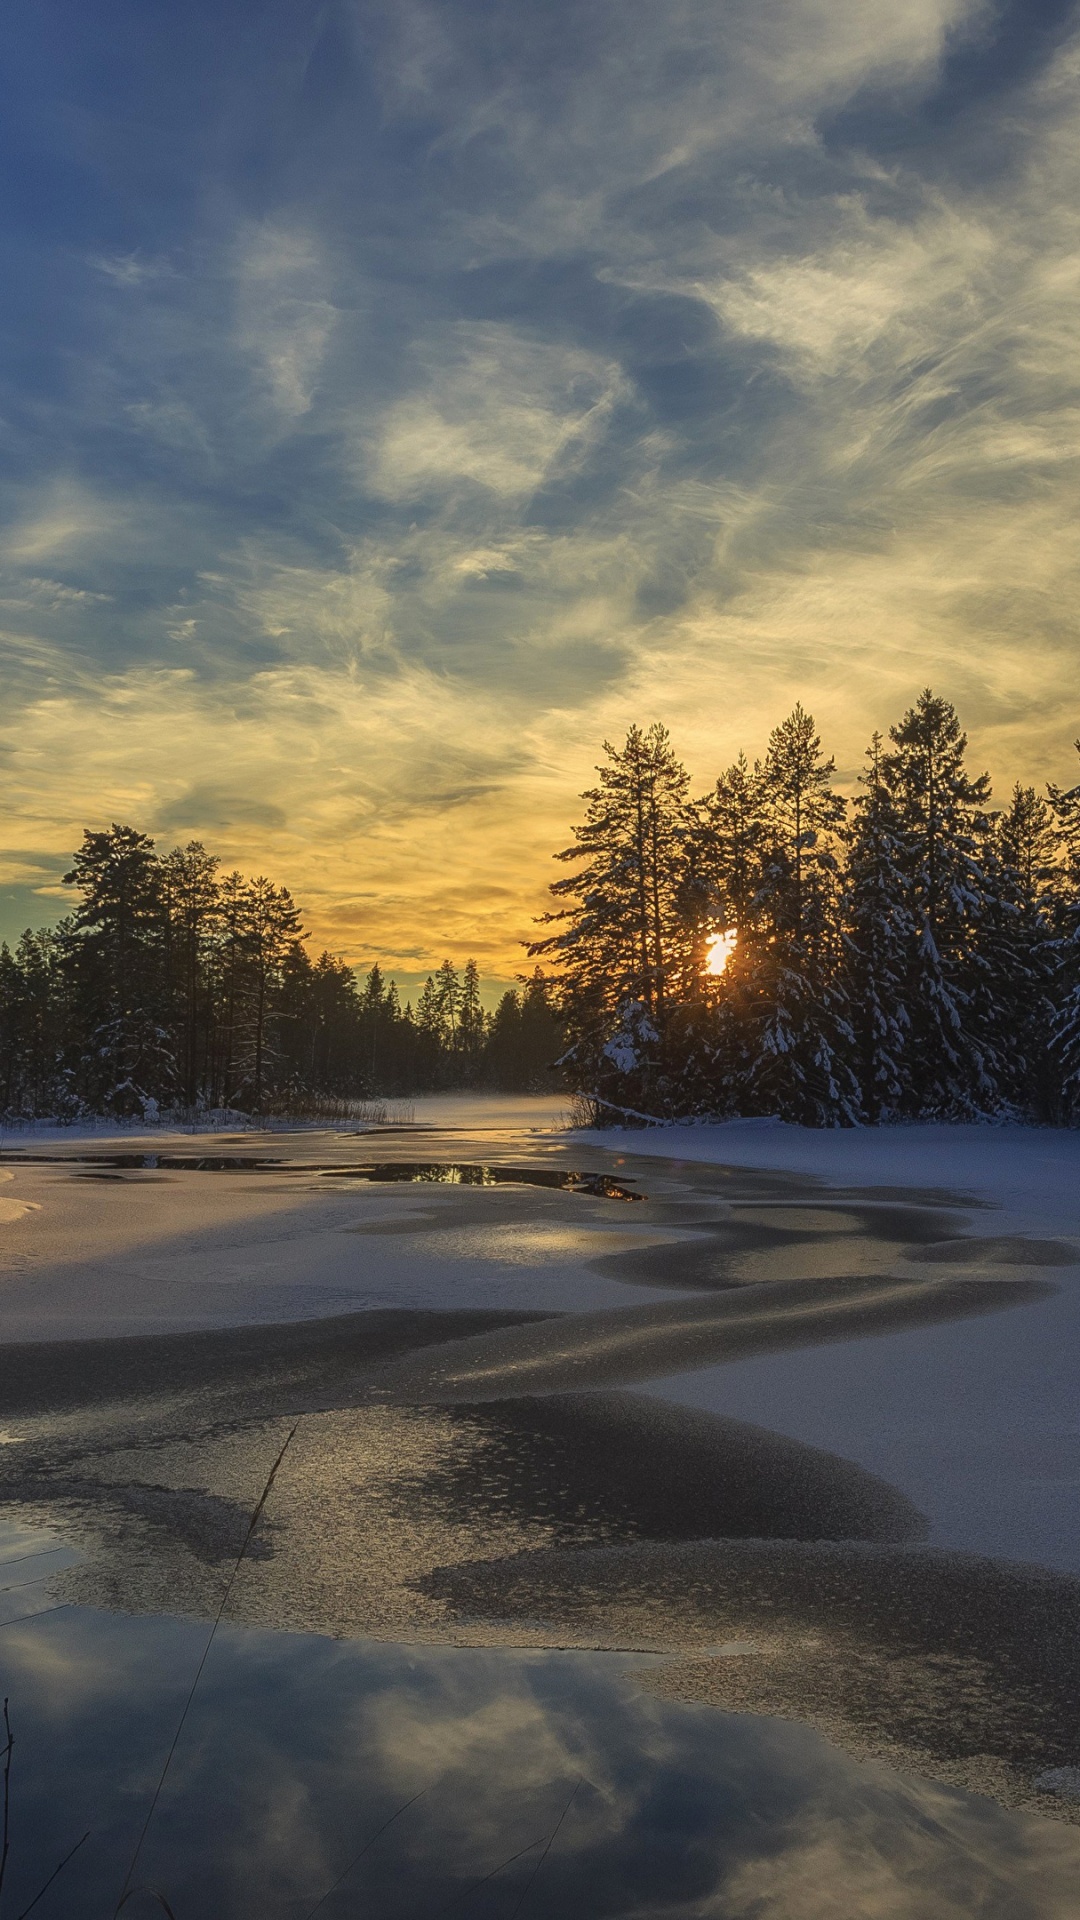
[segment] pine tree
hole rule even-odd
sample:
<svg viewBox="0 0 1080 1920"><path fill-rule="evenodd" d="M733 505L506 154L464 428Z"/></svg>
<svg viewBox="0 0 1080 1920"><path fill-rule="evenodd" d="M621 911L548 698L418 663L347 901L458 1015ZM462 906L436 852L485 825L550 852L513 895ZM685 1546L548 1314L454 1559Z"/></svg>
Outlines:
<svg viewBox="0 0 1080 1920"><path fill-rule="evenodd" d="M854 1039L846 1014L838 965L840 945L838 834L845 812L843 799L833 789L834 761L824 759L812 717L798 705L771 736L760 776L763 815L761 872L749 927L741 935L730 979L750 1048L746 1077L747 1095L753 1109L808 1125L852 1124L859 1115L859 1095L850 1060Z"/></svg>
<svg viewBox="0 0 1080 1920"><path fill-rule="evenodd" d="M1064 850L1064 867L1056 912L1057 933L1053 1015L1051 1041L1060 1076L1060 1096L1064 1116L1073 1124L1080 1123L1080 785L1064 791L1052 785L1049 792ZM1075 742L1080 753L1080 740Z"/></svg>
<svg viewBox="0 0 1080 1920"><path fill-rule="evenodd" d="M909 1112L923 1118L956 1119L973 1117L993 1109L1000 1095L992 1043L996 1021L981 934L992 894L985 860L990 832L988 775L968 776L964 763L967 742L952 704L927 689L889 734L894 750L881 758L881 774L899 819L902 857L914 926L914 948L909 969L907 1001L911 1025L906 1097Z"/></svg>
<svg viewBox="0 0 1080 1920"><path fill-rule="evenodd" d="M446 959L441 963L434 980L434 985L439 1023L439 1034L443 1046L452 1051L456 1047L462 1003L462 984L456 968L451 959Z"/></svg>
<svg viewBox="0 0 1080 1920"><path fill-rule="evenodd" d="M480 976L476 961L470 957L466 962L462 977L458 1018L457 1047L462 1062L466 1084L475 1084L480 1072L486 1034L485 1018L480 995Z"/></svg>
<svg viewBox="0 0 1080 1920"><path fill-rule="evenodd" d="M752 924L762 875L766 828L764 783L761 765L752 768L743 754L719 776L711 793L699 804L700 824L695 836L698 866L706 883L710 919L722 928L747 928Z"/></svg>
<svg viewBox="0 0 1080 1920"><path fill-rule="evenodd" d="M1019 1114L1053 1119L1057 1103L1052 1061L1052 1037L1058 949L1056 925L1060 875L1059 854L1060 838L1051 807L1031 788L1016 783L1009 806L999 818L983 862L991 884L980 924L980 961L990 985L986 1009L1001 1092Z"/></svg>
<svg viewBox="0 0 1080 1920"><path fill-rule="evenodd" d="M178 1094L182 1103L190 1109L206 1096L208 1067L213 1044L214 999L213 994L212 950L218 924L220 902L217 875L219 861L197 841L173 849L160 861L159 874L165 933L165 967L168 997L171 1007L172 1049L177 1065Z"/></svg>
<svg viewBox="0 0 1080 1920"><path fill-rule="evenodd" d="M175 1069L166 1021L165 928L159 864L150 837L115 822L109 831L87 832L64 883L79 889L83 897L71 917L65 939L65 963L71 979L76 1027L83 1037L77 1075L93 1110L140 1116L173 1088Z"/></svg>
<svg viewBox="0 0 1080 1920"><path fill-rule="evenodd" d="M257 1112L262 1109L273 1082L273 1069L281 1050L276 1022L287 963L302 936L299 913L287 889L277 887L262 876L248 882L242 897L239 930L241 966L241 991L234 1062L238 1075L232 1100Z"/></svg>
<svg viewBox="0 0 1080 1920"><path fill-rule="evenodd" d="M6 943L0 949L0 1082L3 1112L13 1117L30 1118L45 1115L69 1118L78 1112L80 1100L71 1065L65 1063L70 1033L70 993L63 965L69 926L53 930L25 930L13 955Z"/></svg>
<svg viewBox="0 0 1080 1920"><path fill-rule="evenodd" d="M620 750L605 742L606 764L599 766L600 785L585 792L586 821L575 830L575 843L556 858L585 864L551 886L556 900L572 902L542 917L545 923L560 925L562 931L530 944L529 955L553 955L570 1015L571 1039L582 1070L624 1078L630 1053L636 1052L638 1078L647 1085L662 1068L663 1034L669 1001L677 999L678 983L692 961L682 898L684 851L691 824L686 771L675 757L666 729L656 724L645 732L633 726Z"/></svg>
<svg viewBox="0 0 1080 1920"><path fill-rule="evenodd" d="M878 1125L903 1111L911 1021L906 1000L915 936L909 884L904 868L900 820L882 773L881 735L875 732L868 754L868 770L860 777L866 792L855 801L846 879L844 968L847 978L847 1000L855 1041L855 1058L864 1115Z"/></svg>

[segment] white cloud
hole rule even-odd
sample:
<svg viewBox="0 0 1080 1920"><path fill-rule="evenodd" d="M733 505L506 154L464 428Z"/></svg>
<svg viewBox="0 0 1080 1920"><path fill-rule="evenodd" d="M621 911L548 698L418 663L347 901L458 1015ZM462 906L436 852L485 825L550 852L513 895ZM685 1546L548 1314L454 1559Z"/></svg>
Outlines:
<svg viewBox="0 0 1080 1920"><path fill-rule="evenodd" d="M327 273L312 235L268 223L243 236L234 265L237 344L260 371L275 409L285 422L292 422L309 411L337 317L335 307L327 295Z"/></svg>
<svg viewBox="0 0 1080 1920"><path fill-rule="evenodd" d="M374 437L372 476L376 489L392 500L412 497L470 482L512 499L529 493L556 469L564 470L582 459L627 389L618 367L584 351L552 345L524 335L505 325L462 322L428 335L418 354L422 367L420 390L406 394L385 412Z"/></svg>
<svg viewBox="0 0 1080 1920"><path fill-rule="evenodd" d="M119 506L94 494L88 487L76 481L59 481L35 502L25 516L17 520L0 545L0 554L8 564L32 566L44 560L68 559L115 536L122 524L123 516Z"/></svg>

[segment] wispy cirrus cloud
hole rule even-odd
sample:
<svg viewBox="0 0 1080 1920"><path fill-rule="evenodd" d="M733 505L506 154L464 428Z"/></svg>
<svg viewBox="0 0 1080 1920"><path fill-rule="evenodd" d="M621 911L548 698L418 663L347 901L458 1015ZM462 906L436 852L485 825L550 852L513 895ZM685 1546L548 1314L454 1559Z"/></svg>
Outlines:
<svg viewBox="0 0 1080 1920"><path fill-rule="evenodd" d="M895 0L615 6L611 0L526 11L359 0L332 8L272 9L254 50L237 7L218 10L213 72L193 21L141 44L167 140L149 143L142 120L86 87L78 139L125 183L126 225L103 192L61 195L53 223L15 232L16 367L0 397L7 462L3 602L12 747L25 752L13 804L19 845L68 847L81 822L119 808L164 831L218 835L230 859L278 869L309 902L316 930L359 957L459 944L511 969L603 735L654 714L674 726L701 783L803 697L852 777L872 726L887 725L927 680L958 700L978 754L1002 778L1067 774L1077 721L1059 697L1076 669L1074 475L1080 437L1077 347L1080 55L1067 1ZM45 42L21 84L40 105L59 81ZM53 0L77 53L83 28L67 0ZM56 169L76 165L48 114ZM136 88L118 41L117 86Z"/></svg>

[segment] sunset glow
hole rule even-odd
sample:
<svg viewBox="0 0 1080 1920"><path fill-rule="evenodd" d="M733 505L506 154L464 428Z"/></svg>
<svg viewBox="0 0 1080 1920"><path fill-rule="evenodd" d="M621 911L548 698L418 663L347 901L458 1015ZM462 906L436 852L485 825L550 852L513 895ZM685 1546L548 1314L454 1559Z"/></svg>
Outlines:
<svg viewBox="0 0 1080 1920"><path fill-rule="evenodd" d="M1072 29L1035 29L1022 61L1012 42L1024 11L961 0L784 0L500 8L496 51L477 0L270 8L253 35L251 9L50 3L23 11L4 85L39 171L11 164L9 326L0 608L6 726L0 932L60 917L70 901L61 883L83 828L132 818L165 848L199 838L244 871L272 873L301 899L314 943L418 977L452 950L512 979L552 878L550 858L605 739L662 719L702 793L743 747L752 758L797 698L807 703L851 794L873 729L887 730L927 683L951 697L1000 797L1015 779L1070 781L1076 716L1061 694L1075 682L1075 209L1080 199L1080 68Z"/></svg>
<svg viewBox="0 0 1080 1920"><path fill-rule="evenodd" d="M734 952L737 944L737 929L728 929L708 937L706 944L707 954L705 970L709 976L718 977L723 975Z"/></svg>

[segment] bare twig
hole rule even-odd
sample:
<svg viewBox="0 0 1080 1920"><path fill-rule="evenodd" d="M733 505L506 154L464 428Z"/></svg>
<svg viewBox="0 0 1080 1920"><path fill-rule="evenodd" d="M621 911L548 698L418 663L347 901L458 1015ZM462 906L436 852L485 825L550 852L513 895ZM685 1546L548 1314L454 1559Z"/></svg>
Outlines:
<svg viewBox="0 0 1080 1920"><path fill-rule="evenodd" d="M11 1759L14 1740L9 1718L9 1700L6 1696L3 1701L3 1718L6 1741L4 1752L2 1830L0 1838L0 1898L2 1898L2 1891L10 1843L10 1783Z"/></svg>
<svg viewBox="0 0 1080 1920"><path fill-rule="evenodd" d="M63 1601L59 1601L47 1607L38 1608L25 1615L13 1616L10 1620L0 1621L0 1631L6 1627L24 1623L31 1618L35 1620L50 1612L64 1609L70 1603Z"/></svg>
<svg viewBox="0 0 1080 1920"><path fill-rule="evenodd" d="M47 1557L67 1550L66 1545L62 1543L51 1549L38 1549L33 1552L13 1557L0 1562L0 1572L10 1566L24 1563L26 1560Z"/></svg>
<svg viewBox="0 0 1080 1920"><path fill-rule="evenodd" d="M582 1782L579 1776L558 1820L548 1839L532 1873L523 1888L510 1920L516 1920L547 1858L570 1809Z"/></svg>
<svg viewBox="0 0 1080 1920"><path fill-rule="evenodd" d="M425 1788L402 1806L398 1808L368 1840L360 1850L349 1862L335 1881L303 1916L303 1920L313 1920L313 1917L349 1876L354 1868L383 1834L411 1807L430 1790Z"/></svg>
<svg viewBox="0 0 1080 1920"><path fill-rule="evenodd" d="M132 1898L138 1893L146 1893L156 1900L169 1920L176 1920L176 1916L169 1902L161 1891L148 1883L141 1883L127 1890L120 1903L117 1912Z"/></svg>
<svg viewBox="0 0 1080 1920"><path fill-rule="evenodd" d="M74 1855L90 1836L90 1829L84 1834L61 1860L34 1897L18 1916L16 1920L26 1920L26 1917L38 1903L45 1893Z"/></svg>
<svg viewBox="0 0 1080 1920"><path fill-rule="evenodd" d="M544 1844L544 1836L542 1836L502 1861L498 1865L453 1896L431 1916L431 1920L441 1920L441 1916L447 1913L456 1905L518 1860Z"/></svg>
<svg viewBox="0 0 1080 1920"><path fill-rule="evenodd" d="M258 1501L252 1513L244 1539L231 1572L191 1685L140 1833L112 1916L115 1920L132 1892L131 1881L202 1674L241 1565L283 1459L300 1423L298 1419L293 1425L271 1468ZM156 1889L147 1888L160 1902L163 1898Z"/></svg>

